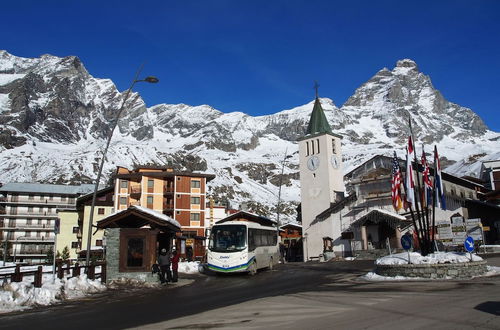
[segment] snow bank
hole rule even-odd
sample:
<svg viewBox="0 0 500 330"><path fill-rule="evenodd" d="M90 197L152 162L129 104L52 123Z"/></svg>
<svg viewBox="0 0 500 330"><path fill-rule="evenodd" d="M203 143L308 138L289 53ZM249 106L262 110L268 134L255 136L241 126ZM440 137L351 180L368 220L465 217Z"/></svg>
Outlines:
<svg viewBox="0 0 500 330"><path fill-rule="evenodd" d="M68 299L72 299L84 296L90 293L100 292L106 290L106 286L102 284L100 280L89 280L85 274L76 277L62 280L56 278L55 282L50 278L44 277L44 281L41 288L35 288L28 278L21 282L15 282L4 284L0 291L0 312L7 312L26 309L35 306L42 305L44 306L52 304Z"/></svg>
<svg viewBox="0 0 500 330"><path fill-rule="evenodd" d="M199 272L198 269L199 263L198 261L194 261L192 262L179 262L178 272L181 273L194 274Z"/></svg>
<svg viewBox="0 0 500 330"><path fill-rule="evenodd" d="M446 252L438 252L424 256L417 252L410 252L410 258L411 264L436 264L457 263L461 263L470 262L470 253ZM394 254L391 256L387 256L377 259L375 262L376 265L395 265L408 264L408 255L407 251L402 253ZM483 260L482 258L472 253L472 261L479 261Z"/></svg>

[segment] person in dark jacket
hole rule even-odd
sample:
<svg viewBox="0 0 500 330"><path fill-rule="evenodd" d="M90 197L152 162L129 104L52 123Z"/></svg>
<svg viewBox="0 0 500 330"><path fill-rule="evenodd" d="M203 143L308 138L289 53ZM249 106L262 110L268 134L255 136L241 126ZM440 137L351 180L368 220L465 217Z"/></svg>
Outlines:
<svg viewBox="0 0 500 330"><path fill-rule="evenodd" d="M172 249L173 253L171 260L172 270L173 273L172 282L177 282L178 280L178 266L179 258L180 256L175 247Z"/></svg>
<svg viewBox="0 0 500 330"><path fill-rule="evenodd" d="M171 272L170 267L171 263L170 259L170 255L165 248L162 248L160 253L158 257L158 264L160 268L160 278L161 284L166 284L171 281ZM165 280L165 276L166 274L166 278Z"/></svg>

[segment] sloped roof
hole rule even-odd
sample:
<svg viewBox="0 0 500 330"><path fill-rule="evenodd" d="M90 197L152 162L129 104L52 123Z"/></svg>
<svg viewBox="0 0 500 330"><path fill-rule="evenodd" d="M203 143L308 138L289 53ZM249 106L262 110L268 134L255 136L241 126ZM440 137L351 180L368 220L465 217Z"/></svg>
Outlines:
<svg viewBox="0 0 500 330"><path fill-rule="evenodd" d="M375 208L370 211L355 221L350 225L353 227L358 227L363 225L368 222L376 224L383 222L387 223L390 227L394 229L402 225L407 226L411 225L411 220L406 219L406 217L396 213L387 210Z"/></svg>
<svg viewBox="0 0 500 330"><path fill-rule="evenodd" d="M85 194L93 192L95 186L93 184L71 185L45 184L37 183L6 183L0 188L0 192L8 192L31 193L58 194L65 195L74 195Z"/></svg>
<svg viewBox="0 0 500 330"><path fill-rule="evenodd" d="M127 209L119 211L104 218L97 223L97 227L101 229L104 228L140 228L148 224L156 227L173 230L174 231L180 231L181 226L178 221L168 216L153 210L139 206L132 206Z"/></svg>
<svg viewBox="0 0 500 330"><path fill-rule="evenodd" d="M216 222L218 224L226 222L233 221L240 219L244 219L249 221L258 223L264 226L275 226L277 222L266 217L257 215L248 212L242 211L238 212L230 215Z"/></svg>
<svg viewBox="0 0 500 330"><path fill-rule="evenodd" d="M332 133L331 128L327 120L318 97L317 99L316 97L313 109L308 126L306 131L306 135L310 135L320 133Z"/></svg>

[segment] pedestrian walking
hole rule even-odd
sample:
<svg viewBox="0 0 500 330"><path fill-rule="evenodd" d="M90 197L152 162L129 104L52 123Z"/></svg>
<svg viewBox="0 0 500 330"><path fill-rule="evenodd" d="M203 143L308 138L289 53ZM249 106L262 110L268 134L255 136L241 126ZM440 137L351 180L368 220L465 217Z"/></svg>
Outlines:
<svg viewBox="0 0 500 330"><path fill-rule="evenodd" d="M171 260L173 276L172 278L172 282L177 282L178 280L178 266L179 258L180 256L175 247L172 249L173 253Z"/></svg>
<svg viewBox="0 0 500 330"><path fill-rule="evenodd" d="M170 258L170 254L168 253L166 248L162 248L157 260L160 268L160 280L161 284L165 285L166 284L172 280L170 267L171 263ZM166 274L166 279L165 277Z"/></svg>

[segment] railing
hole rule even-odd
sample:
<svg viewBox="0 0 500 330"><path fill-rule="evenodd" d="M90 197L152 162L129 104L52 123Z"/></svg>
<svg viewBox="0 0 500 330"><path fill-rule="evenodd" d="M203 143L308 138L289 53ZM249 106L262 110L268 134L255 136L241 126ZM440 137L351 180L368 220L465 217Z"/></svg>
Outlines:
<svg viewBox="0 0 500 330"><path fill-rule="evenodd" d="M141 194L142 190L140 186L131 186L130 191L131 189L131 194Z"/></svg>
<svg viewBox="0 0 500 330"><path fill-rule="evenodd" d="M166 193L173 193L174 191L174 187L172 186L165 186L163 187L163 191L166 195Z"/></svg>
<svg viewBox="0 0 500 330"><path fill-rule="evenodd" d="M41 241L50 242L54 242L54 237L43 237L45 236L39 237L32 237L20 236L22 237L18 237L15 239L13 238L9 240L15 240L19 242L24 241Z"/></svg>
<svg viewBox="0 0 500 330"><path fill-rule="evenodd" d="M88 279L95 280L98 276L103 284L106 282L106 261L94 263L92 263L88 266L82 266L77 263L73 266L71 266L68 261L65 266L62 261L56 261L56 273L58 278L63 279L66 274L71 276L65 276L68 278L79 276L83 270L86 271ZM33 275L34 277L34 286L40 288L42 285L43 274L50 274L54 271L43 271L43 266L27 266L15 265L17 266L1 267L0 270L0 277L5 279L10 278L10 282L22 282L24 276ZM101 265L101 272L96 275L96 267ZM25 270L21 269L22 266ZM36 269L32 268L36 267Z"/></svg>
<svg viewBox="0 0 500 330"><path fill-rule="evenodd" d="M16 256L23 255L47 255L48 252L53 250L47 249L22 249L18 252L16 252Z"/></svg>
<svg viewBox="0 0 500 330"><path fill-rule="evenodd" d="M58 201L47 199L40 200L40 199L18 198L14 198L10 197L12 198L4 198L4 201L0 200L0 202L16 203L23 204L44 205L66 205L70 206L76 203L74 199L69 199L65 201Z"/></svg>

